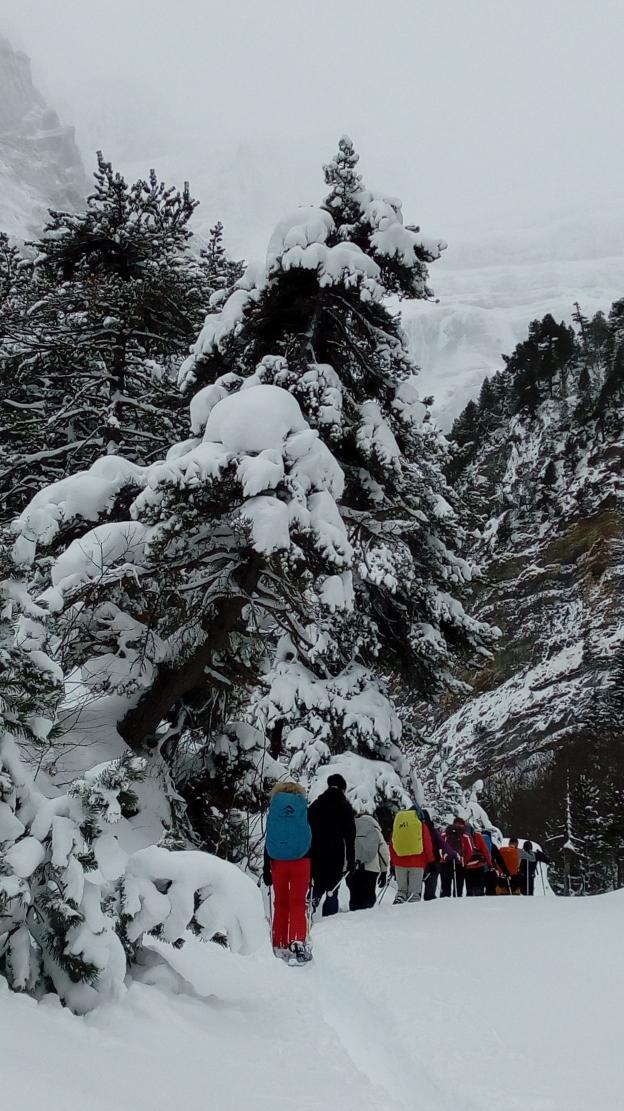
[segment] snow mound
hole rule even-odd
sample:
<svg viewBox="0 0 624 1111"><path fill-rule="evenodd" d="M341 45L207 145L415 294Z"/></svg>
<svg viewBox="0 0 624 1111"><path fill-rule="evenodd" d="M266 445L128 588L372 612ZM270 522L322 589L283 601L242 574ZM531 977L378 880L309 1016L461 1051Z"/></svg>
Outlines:
<svg viewBox="0 0 624 1111"><path fill-rule="evenodd" d="M251 390L244 390L235 395L223 398L211 409L205 426L204 441L221 442L227 450L233 452L259 452L269 449L280 449L291 434L305 430L308 426L301 413L300 407L294 396L279 387L268 385L260 385Z"/></svg>
<svg viewBox="0 0 624 1111"><path fill-rule="evenodd" d="M266 264L268 272L272 271L282 259L285 253L294 248L304 249L313 244L325 244L329 235L334 229L334 222L330 213L323 209L311 206L299 208L279 221L271 236L267 250Z"/></svg>

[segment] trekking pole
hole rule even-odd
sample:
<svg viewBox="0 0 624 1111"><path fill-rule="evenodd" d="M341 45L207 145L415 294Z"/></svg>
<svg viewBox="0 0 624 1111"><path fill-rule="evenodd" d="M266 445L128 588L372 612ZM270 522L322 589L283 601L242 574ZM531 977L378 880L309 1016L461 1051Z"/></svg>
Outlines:
<svg viewBox="0 0 624 1111"><path fill-rule="evenodd" d="M456 864L456 860L454 857L453 862L453 897L457 897L457 887Z"/></svg>
<svg viewBox="0 0 624 1111"><path fill-rule="evenodd" d="M341 876L341 877L337 884L330 891L326 892L326 897L333 897L336 893L340 887L345 877L346 873Z"/></svg>
<svg viewBox="0 0 624 1111"><path fill-rule="evenodd" d="M377 906L380 906L384 898L389 885L389 881L386 877L386 882L381 890L381 892L376 901Z"/></svg>
<svg viewBox="0 0 624 1111"><path fill-rule="evenodd" d="M307 902L307 941L309 942L311 934L312 922L313 909L312 896L312 890L310 887L308 891Z"/></svg>
<svg viewBox="0 0 624 1111"><path fill-rule="evenodd" d="M544 896L546 895L545 884L543 872L541 864L539 861L538 865Z"/></svg>

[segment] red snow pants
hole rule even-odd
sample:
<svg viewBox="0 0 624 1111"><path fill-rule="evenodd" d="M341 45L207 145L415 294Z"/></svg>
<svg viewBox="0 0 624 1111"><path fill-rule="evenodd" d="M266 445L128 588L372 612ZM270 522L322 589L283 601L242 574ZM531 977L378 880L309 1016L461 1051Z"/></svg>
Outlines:
<svg viewBox="0 0 624 1111"><path fill-rule="evenodd" d="M286 948L294 941L307 941L307 922L306 899L310 884L311 863L309 857L291 861L271 861L271 870L274 894L274 904L272 938L274 948Z"/></svg>

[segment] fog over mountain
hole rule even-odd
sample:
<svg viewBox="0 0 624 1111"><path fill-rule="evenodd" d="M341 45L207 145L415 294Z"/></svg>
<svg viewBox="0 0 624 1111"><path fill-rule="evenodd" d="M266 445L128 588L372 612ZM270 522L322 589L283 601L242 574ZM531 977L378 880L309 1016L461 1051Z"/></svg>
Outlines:
<svg viewBox="0 0 624 1111"><path fill-rule="evenodd" d="M83 3L65 0L61 11L52 0L4 0L0 25L32 57L36 83L75 131L89 173L98 147L128 176L144 174L153 164L161 176L178 184L187 178L201 203L194 225L201 234L219 217L232 253L250 258L262 254L274 222L294 205L317 200L322 190L321 164L331 156L340 133L350 132L361 154L361 168L368 185L403 197L405 218L448 240L449 249L430 275L439 304L407 306L403 318L421 368L423 391L435 393L441 418L446 422L521 337L529 320L548 311L564 317L578 297L589 314L621 295L624 285L623 155L617 141L620 102L619 71L623 35L620 4L604 0L595 8L579 0L526 1L521 7L485 0L469 5L439 5L393 0L382 11L367 0L340 3L272 0L270 10L246 0L234 6L181 0L174 14L164 0L153 0L148 13L136 0Z"/></svg>

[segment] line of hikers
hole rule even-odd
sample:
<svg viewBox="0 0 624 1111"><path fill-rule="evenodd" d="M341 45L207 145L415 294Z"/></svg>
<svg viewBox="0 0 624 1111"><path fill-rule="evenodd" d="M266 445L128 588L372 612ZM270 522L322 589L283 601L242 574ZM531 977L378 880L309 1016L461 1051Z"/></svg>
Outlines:
<svg viewBox="0 0 624 1111"><path fill-rule="evenodd" d="M356 814L346 796L347 784L341 774L329 775L326 790L308 806L303 788L294 782L279 782L273 790L267 820L263 878L266 885L273 888L272 940L275 955L303 964L312 957L308 940L310 915L322 904L323 917L339 912L339 888L344 877L349 891L349 906L352 911L371 908L376 905L378 889L385 889L390 871L396 882L395 904L436 899L439 885L441 897L497 895L533 895L538 864L550 861L527 840L521 848L516 837L504 846L497 846L490 831L477 831L459 815L443 832L437 829L427 810L415 803L395 815L389 847L377 820L368 813Z"/></svg>

